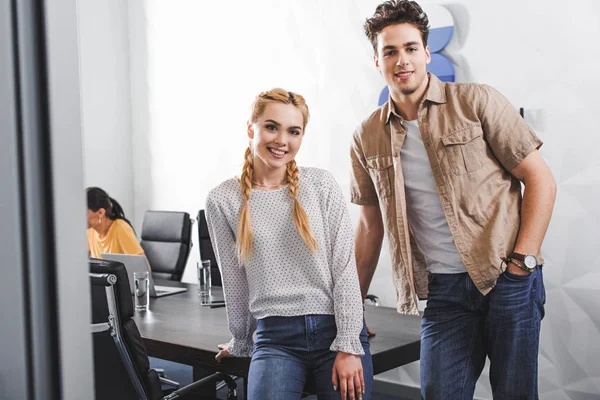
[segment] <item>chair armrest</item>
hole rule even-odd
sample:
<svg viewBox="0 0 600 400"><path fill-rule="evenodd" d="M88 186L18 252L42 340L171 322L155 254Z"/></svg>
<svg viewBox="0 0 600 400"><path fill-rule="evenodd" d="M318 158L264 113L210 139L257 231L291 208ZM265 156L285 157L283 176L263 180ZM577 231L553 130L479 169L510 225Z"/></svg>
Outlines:
<svg viewBox="0 0 600 400"><path fill-rule="evenodd" d="M218 372L177 390L162 398L162 400L170 400L179 398L191 392L204 386L210 385L222 380L225 381L229 389L228 399L237 399L237 395L236 391L237 385L233 379L233 378L226 374Z"/></svg>
<svg viewBox="0 0 600 400"><path fill-rule="evenodd" d="M181 386L180 385L178 382L168 379L163 376L159 376L159 380L161 384L165 384L173 387L176 389L177 389Z"/></svg>
<svg viewBox="0 0 600 400"><path fill-rule="evenodd" d="M374 306L379 306L379 298L375 295L371 294L367 294L366 296L366 300L368 300L372 302Z"/></svg>

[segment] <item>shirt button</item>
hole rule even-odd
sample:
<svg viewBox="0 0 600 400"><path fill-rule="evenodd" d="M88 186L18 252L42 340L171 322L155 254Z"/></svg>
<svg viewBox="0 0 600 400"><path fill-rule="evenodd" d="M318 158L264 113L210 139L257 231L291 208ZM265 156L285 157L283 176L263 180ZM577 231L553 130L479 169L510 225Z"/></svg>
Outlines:
<svg viewBox="0 0 600 400"><path fill-rule="evenodd" d="M462 142L465 143L467 142L467 138L466 137L462 137Z"/></svg>
<svg viewBox="0 0 600 400"><path fill-rule="evenodd" d="M398 157L398 153L396 152L394 152L393 155L393 157Z"/></svg>

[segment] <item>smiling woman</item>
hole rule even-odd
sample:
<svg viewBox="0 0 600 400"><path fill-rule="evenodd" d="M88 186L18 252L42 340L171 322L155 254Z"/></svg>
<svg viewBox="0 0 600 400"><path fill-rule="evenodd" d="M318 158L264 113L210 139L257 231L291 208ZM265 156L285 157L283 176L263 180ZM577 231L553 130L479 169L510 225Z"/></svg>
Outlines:
<svg viewBox="0 0 600 400"><path fill-rule="evenodd" d="M315 376L318 398L333 398L338 387L343 398L370 399L373 371L366 330L364 326L362 304L354 254L352 227L342 191L329 172L315 168L298 168L294 159L301 146L309 116L308 108L302 96L280 89L259 93L253 104L247 127L247 135L250 141L240 179L228 179L212 190L207 197L206 216L218 263L221 267L231 341L221 347L216 358L252 356L248 385L248 399L268 399L275 398L300 399L307 376ZM258 340L254 343L254 331Z"/></svg>

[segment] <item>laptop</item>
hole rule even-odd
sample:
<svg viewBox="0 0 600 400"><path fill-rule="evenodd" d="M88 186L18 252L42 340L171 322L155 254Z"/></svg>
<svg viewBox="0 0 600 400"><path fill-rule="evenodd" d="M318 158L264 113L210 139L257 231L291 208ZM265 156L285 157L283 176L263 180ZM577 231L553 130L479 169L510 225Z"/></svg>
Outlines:
<svg viewBox="0 0 600 400"><path fill-rule="evenodd" d="M149 278L149 293L150 297L162 297L187 291L187 288L165 286L155 285L152 276L146 257L142 255L114 254L101 254L102 259L115 261L123 263L126 269L127 270L131 293L134 294L134 272L142 272L147 271Z"/></svg>

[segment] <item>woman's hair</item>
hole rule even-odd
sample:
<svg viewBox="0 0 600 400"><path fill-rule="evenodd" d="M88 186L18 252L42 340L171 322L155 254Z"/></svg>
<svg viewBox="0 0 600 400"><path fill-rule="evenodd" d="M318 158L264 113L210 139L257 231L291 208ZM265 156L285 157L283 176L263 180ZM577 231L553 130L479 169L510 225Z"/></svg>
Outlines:
<svg viewBox="0 0 600 400"><path fill-rule="evenodd" d="M422 37L423 45L427 46L429 30L429 23L428 18L418 3L414 1L404 0L389 0L378 5L373 16L367 19L364 25L364 30L374 49L377 53L377 34L388 26L403 23L409 23L415 26L420 32Z"/></svg>
<svg viewBox="0 0 600 400"><path fill-rule="evenodd" d="M249 203L252 185L253 164L254 160L250 147L245 152L244 163L240 180L244 202L241 211L238 225L237 246L238 258L243 262L251 256L253 245L253 235L250 217ZM300 204L298 198L299 185L298 180L298 170L295 159L287 163L286 180L289 190L294 202L292 217L295 225L306 246L312 251L316 251L319 246L311 230L308 216ZM303 130L309 121L309 111L304 99L301 95L278 88L260 93L251 104L250 123L255 123L265 110L268 104L274 102L293 105L301 111L304 120Z"/></svg>
<svg viewBox="0 0 600 400"><path fill-rule="evenodd" d="M106 215L111 220L121 219L125 221L133 228L131 222L126 218L123 210L119 203L108 195L104 190L98 187L90 187L86 189L87 199L87 206L89 210L95 212L102 208L105 209Z"/></svg>

